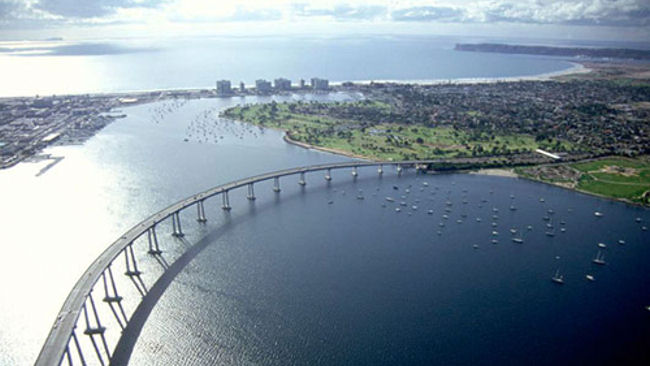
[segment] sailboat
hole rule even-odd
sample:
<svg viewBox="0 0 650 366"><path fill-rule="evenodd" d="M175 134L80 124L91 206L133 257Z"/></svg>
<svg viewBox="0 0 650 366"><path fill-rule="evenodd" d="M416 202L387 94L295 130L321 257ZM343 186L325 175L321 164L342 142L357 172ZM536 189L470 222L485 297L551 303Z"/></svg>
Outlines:
<svg viewBox="0 0 650 366"><path fill-rule="evenodd" d="M600 265L605 265L606 263L604 259L604 254L602 254L600 250L597 253L596 257L591 261L594 263Z"/></svg>
<svg viewBox="0 0 650 366"><path fill-rule="evenodd" d="M558 268L555 273L551 279L554 283L561 284L565 283L564 282L563 275L560 275L559 270Z"/></svg>

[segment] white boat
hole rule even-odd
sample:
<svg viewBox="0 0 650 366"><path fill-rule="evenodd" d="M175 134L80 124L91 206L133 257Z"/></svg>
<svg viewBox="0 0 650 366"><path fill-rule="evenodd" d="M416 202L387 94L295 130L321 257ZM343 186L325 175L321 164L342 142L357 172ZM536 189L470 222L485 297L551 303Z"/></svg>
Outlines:
<svg viewBox="0 0 650 366"><path fill-rule="evenodd" d="M412 210L417 210L418 208L418 206L414 205L410 208L412 208Z"/></svg>
<svg viewBox="0 0 650 366"><path fill-rule="evenodd" d="M496 231L492 231L492 236L497 236L500 234Z"/></svg>
<svg viewBox="0 0 650 366"><path fill-rule="evenodd" d="M402 210L398 207L396 208L395 209L396 212L400 212Z"/></svg>
<svg viewBox="0 0 650 366"><path fill-rule="evenodd" d="M602 217L605 215L602 212L596 211L595 210L594 215L597 217Z"/></svg>
<svg viewBox="0 0 650 366"><path fill-rule="evenodd" d="M480 247L476 244L474 244L473 247L474 249L478 249Z"/></svg>
<svg viewBox="0 0 650 366"><path fill-rule="evenodd" d="M514 237L516 238L512 238L512 241L516 243L521 244L524 242L522 238L518 237Z"/></svg>
<svg viewBox="0 0 650 366"><path fill-rule="evenodd" d="M559 270L558 268L555 273L551 279L554 283L561 284L565 283L564 282L563 275L560 275Z"/></svg>
<svg viewBox="0 0 650 366"><path fill-rule="evenodd" d="M623 245L626 243L625 240L621 240L623 239L619 240L618 239L618 244Z"/></svg>
<svg viewBox="0 0 650 366"><path fill-rule="evenodd" d="M642 221L640 217L636 217L638 218L635 218L635 222L640 223Z"/></svg>
<svg viewBox="0 0 650 366"><path fill-rule="evenodd" d="M476 221L477 222L481 222L482 221L480 217L479 219L477 216Z"/></svg>
<svg viewBox="0 0 650 366"><path fill-rule="evenodd" d="M517 233L517 229L513 228L511 228L510 231L511 235L512 233L513 235Z"/></svg>
<svg viewBox="0 0 650 366"><path fill-rule="evenodd" d="M598 243L597 245L599 248L603 248L603 249L607 247L606 244L602 243Z"/></svg>
<svg viewBox="0 0 650 366"><path fill-rule="evenodd" d="M592 281L592 282L596 280L595 279L593 275L588 274L585 276L587 280Z"/></svg>
<svg viewBox="0 0 650 366"><path fill-rule="evenodd" d="M605 265L606 263L604 259L604 255L599 251L598 250L596 257L591 261L594 263L600 265Z"/></svg>
<svg viewBox="0 0 650 366"><path fill-rule="evenodd" d="M428 212L426 212L430 215L431 215L433 214L433 210L428 210Z"/></svg>
<svg viewBox="0 0 650 366"><path fill-rule="evenodd" d="M544 198L540 198L539 201L540 202L545 202Z"/></svg>
<svg viewBox="0 0 650 366"><path fill-rule="evenodd" d="M516 211L518 209L513 205L511 205L509 209L512 211Z"/></svg>
<svg viewBox="0 0 650 366"><path fill-rule="evenodd" d="M552 237L556 235L555 234L554 230L548 230L550 231L545 231L545 235Z"/></svg>
<svg viewBox="0 0 650 366"><path fill-rule="evenodd" d="M528 231L531 231L533 229L532 225L528 225L527 228Z"/></svg>
<svg viewBox="0 0 650 366"><path fill-rule="evenodd" d="M391 197L385 197L385 200L389 202L394 202L394 199Z"/></svg>
<svg viewBox="0 0 650 366"><path fill-rule="evenodd" d="M492 239L491 242L493 244L498 244L499 241L496 239Z"/></svg>

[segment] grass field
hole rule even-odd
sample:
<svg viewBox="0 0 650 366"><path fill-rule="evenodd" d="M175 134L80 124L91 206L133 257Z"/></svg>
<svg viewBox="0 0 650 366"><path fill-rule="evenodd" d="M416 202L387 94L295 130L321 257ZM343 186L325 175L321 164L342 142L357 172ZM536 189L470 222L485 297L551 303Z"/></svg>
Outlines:
<svg viewBox="0 0 650 366"><path fill-rule="evenodd" d="M565 151L571 148L570 143L557 140L535 141L533 136L510 134L493 134L474 132L468 132L447 126L404 125L387 122L369 125L363 121L333 118L329 116L295 113L291 104L258 104L231 108L224 112L225 116L264 127L277 128L287 131L291 139L324 148L334 149L375 160L428 159L451 157L491 156L533 151L538 148L556 151ZM390 108L387 104L375 101L363 101L346 104L367 111Z"/></svg>
<svg viewBox="0 0 650 366"><path fill-rule="evenodd" d="M524 167L517 168L516 172L522 176L534 179L578 189L582 191L607 197L650 205L650 157L646 156L634 159L619 157L610 157L587 162L546 166Z"/></svg>
<svg viewBox="0 0 650 366"><path fill-rule="evenodd" d="M646 157L641 159L609 158L583 163L572 164L571 166L582 173L577 185L578 189L614 198L623 198L631 201L649 203L647 196L643 197L644 193L650 191L650 161Z"/></svg>

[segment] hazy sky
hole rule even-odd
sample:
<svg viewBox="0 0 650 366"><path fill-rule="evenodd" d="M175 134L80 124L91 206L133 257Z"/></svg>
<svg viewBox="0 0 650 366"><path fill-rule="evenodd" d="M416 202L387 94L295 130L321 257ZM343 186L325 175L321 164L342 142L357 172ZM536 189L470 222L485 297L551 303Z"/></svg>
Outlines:
<svg viewBox="0 0 650 366"><path fill-rule="evenodd" d="M62 36L77 38L89 37L143 35L256 33L261 34L290 33L335 33L348 32L483 35L498 37L510 36L540 38L623 40L650 41L650 0L455 0L429 1L417 0L317 1L283 0L217 0L213 1L201 0L0 0L0 36L5 39Z"/></svg>

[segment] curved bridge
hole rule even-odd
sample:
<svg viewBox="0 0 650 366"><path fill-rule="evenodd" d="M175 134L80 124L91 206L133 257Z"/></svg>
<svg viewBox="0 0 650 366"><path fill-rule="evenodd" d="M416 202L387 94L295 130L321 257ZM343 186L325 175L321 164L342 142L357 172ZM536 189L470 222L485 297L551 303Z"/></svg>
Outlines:
<svg viewBox="0 0 650 366"><path fill-rule="evenodd" d="M378 162L357 161L309 166L289 169L259 175L235 181L215 187L182 200L156 213L133 227L113 243L91 264L71 290L60 311L41 350L35 365L40 366L60 365L65 363L86 365L90 360L101 365L123 363L114 359L105 336L106 327L102 325L102 321L98 307L92 295L93 289L102 288L105 296L102 300L109 308L123 332L131 320L126 314L111 266L117 261L124 261L126 269L125 274L141 296L140 303L147 295L148 291L139 271L133 243L137 239L146 236L148 244L147 254L160 259L162 252L158 243L156 228L158 224L171 219L174 236L183 237L180 212L193 206L197 208L197 221L206 222L204 206L206 200L221 195L222 209L230 210L229 192L238 188L247 187L247 199L255 200L254 184L273 179L273 191L280 192L280 178L299 174L298 184L306 186L306 173L326 171L325 180L331 180L330 170L339 169L352 169L351 176L356 177L358 167L377 166L379 176L383 173L384 166L392 166L396 168L399 175L404 168L414 167L419 168L425 165L446 162L445 160L424 160L420 161ZM93 349L85 354L80 344L80 337L75 330L78 326L84 329L83 334L90 338ZM126 361L132 350L128 349Z"/></svg>

